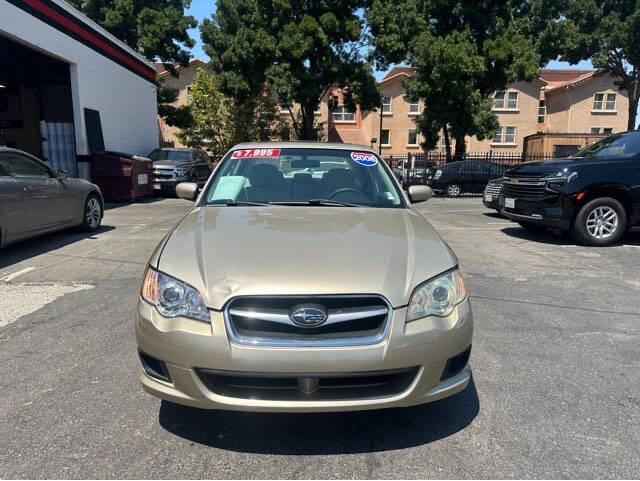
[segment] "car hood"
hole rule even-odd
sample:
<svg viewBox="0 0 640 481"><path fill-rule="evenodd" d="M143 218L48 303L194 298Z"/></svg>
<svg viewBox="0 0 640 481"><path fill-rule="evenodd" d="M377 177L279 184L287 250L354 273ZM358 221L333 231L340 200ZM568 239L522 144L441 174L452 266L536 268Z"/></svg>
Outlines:
<svg viewBox="0 0 640 481"><path fill-rule="evenodd" d="M521 175L526 174L554 173L566 168L574 166L578 162L582 162L575 159L567 158L555 159L543 161L536 161L523 163L506 171L505 174L507 176L511 173L516 173Z"/></svg>
<svg viewBox="0 0 640 481"><path fill-rule="evenodd" d="M160 160L162 161L157 161L153 162L153 166L156 167L162 167L166 168L169 167L173 168L178 167L189 165L189 162L184 161L170 160Z"/></svg>
<svg viewBox="0 0 640 481"><path fill-rule="evenodd" d="M413 209L386 209L331 207L228 207L208 206L196 208L183 219L170 235L157 262L160 270L192 285L200 291L209 307L220 310L231 297L246 295L379 294L385 296L394 307L406 305L413 289L420 283L457 265L454 254L426 220Z"/></svg>

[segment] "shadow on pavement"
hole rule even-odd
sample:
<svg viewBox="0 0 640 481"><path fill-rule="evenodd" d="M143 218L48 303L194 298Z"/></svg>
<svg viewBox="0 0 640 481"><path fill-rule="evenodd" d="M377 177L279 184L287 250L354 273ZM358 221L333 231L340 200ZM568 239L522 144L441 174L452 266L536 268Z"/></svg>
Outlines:
<svg viewBox="0 0 640 481"><path fill-rule="evenodd" d="M163 197L158 197L154 196L152 197L139 199L134 202L128 201L111 201L105 202L104 210L106 211L129 206L133 204L150 204L161 201L165 200L166 198L170 198L177 199L177 196L174 195L173 197L169 196Z"/></svg>
<svg viewBox="0 0 640 481"><path fill-rule="evenodd" d="M479 412L480 404L473 378L464 391L447 399L416 407L357 412L302 414L229 412L225 411L211 411L185 407L162 401L159 413L159 422L164 429L189 441L225 450L248 453L290 455L317 455L362 453L401 449L427 444L452 435L470 425Z"/></svg>
<svg viewBox="0 0 640 481"><path fill-rule="evenodd" d="M509 226L502 229L502 232L512 237L524 240L541 243L556 245L578 245L568 233L558 235L551 230L530 230L514 225L513 227ZM613 246L625 245L636 246L640 246L640 232L627 232L618 243L613 244Z"/></svg>
<svg viewBox="0 0 640 481"><path fill-rule="evenodd" d="M97 231L90 233L84 232L77 228L72 228L36 237L9 245L1 251L0 260L0 268L8 267L12 265L28 259L57 249L82 240L94 238L95 235L104 233L115 229L115 227L103 225Z"/></svg>

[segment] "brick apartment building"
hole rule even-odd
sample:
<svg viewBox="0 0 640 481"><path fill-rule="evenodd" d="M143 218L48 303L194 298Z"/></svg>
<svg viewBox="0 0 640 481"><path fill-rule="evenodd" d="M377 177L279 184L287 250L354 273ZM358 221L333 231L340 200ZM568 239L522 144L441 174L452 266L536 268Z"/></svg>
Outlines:
<svg viewBox="0 0 640 481"><path fill-rule="evenodd" d="M605 134L627 130L628 98L626 92L618 90L611 76L590 70L561 70L543 69L539 77L533 81L515 83L494 94L494 111L500 121L500 128L494 138L480 141L474 137L467 139L467 152L519 153L526 149L527 138L549 137L555 140L544 143L545 154L552 154L559 144L572 148L581 147ZM333 119L327 119L329 139L369 145L374 138L380 143L383 156L422 152L421 143L422 139L415 125L415 119L422 111L425 106L420 102L411 103L406 99L403 81L412 74L411 68L395 67L377 84L383 98L382 112L361 112L359 108L354 112L345 112L344 107L339 107L333 114ZM328 109L323 105L320 111L320 120L325 120L324 116ZM443 150L443 145L438 145L436 150Z"/></svg>
<svg viewBox="0 0 640 481"><path fill-rule="evenodd" d="M539 78L529 82L517 82L494 94L494 111L500 121L500 128L493 139L479 140L473 137L467 139L467 152L487 152L519 154L524 151L534 149L537 154L562 154L565 147L570 152L599 138L604 134L627 130L628 97L625 91L619 91L610 75L597 73L593 70L564 70L542 69ZM335 87L323 99L316 114L317 123L322 129L321 138L331 141L369 145L373 144L384 156L422 153L422 135L417 131L415 120L425 107L422 101L413 103L407 100L403 81L412 75L412 69L408 67L395 67L377 84L384 102L381 111L363 111L357 107L353 112L342 105L341 89ZM161 68L158 74L167 84L180 90L178 105L188 102L188 88L198 67L205 66L203 62L195 60L188 67L180 69L177 79ZM175 135L176 129L161 124L162 141L181 146ZM330 113L327 101L330 96L337 98L337 106ZM281 116L290 117L289 107L280 106ZM444 151L444 144L439 144L435 150Z"/></svg>

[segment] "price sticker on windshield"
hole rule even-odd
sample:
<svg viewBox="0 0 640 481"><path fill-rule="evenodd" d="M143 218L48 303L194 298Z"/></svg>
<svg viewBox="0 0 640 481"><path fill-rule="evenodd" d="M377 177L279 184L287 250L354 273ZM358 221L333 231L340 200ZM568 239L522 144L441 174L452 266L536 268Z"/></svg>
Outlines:
<svg viewBox="0 0 640 481"><path fill-rule="evenodd" d="M231 157L235 159L246 158L279 158L280 154L280 149L272 148L274 149L241 149L233 151Z"/></svg>
<svg viewBox="0 0 640 481"><path fill-rule="evenodd" d="M374 153L364 152L351 152L351 159L357 163L364 166L369 167L375 166L378 162L377 158Z"/></svg>

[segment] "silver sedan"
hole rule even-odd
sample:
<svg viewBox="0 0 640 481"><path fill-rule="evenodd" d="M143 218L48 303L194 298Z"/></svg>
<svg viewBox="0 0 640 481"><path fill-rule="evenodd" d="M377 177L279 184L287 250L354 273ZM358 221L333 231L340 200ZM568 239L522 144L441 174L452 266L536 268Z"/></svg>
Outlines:
<svg viewBox="0 0 640 481"><path fill-rule="evenodd" d="M30 154L15 149L0 147L0 247L27 238L75 226L80 226L87 231L96 231L100 226L103 214L103 198L99 188L86 180L67 177L64 171L55 172L46 164Z"/></svg>

